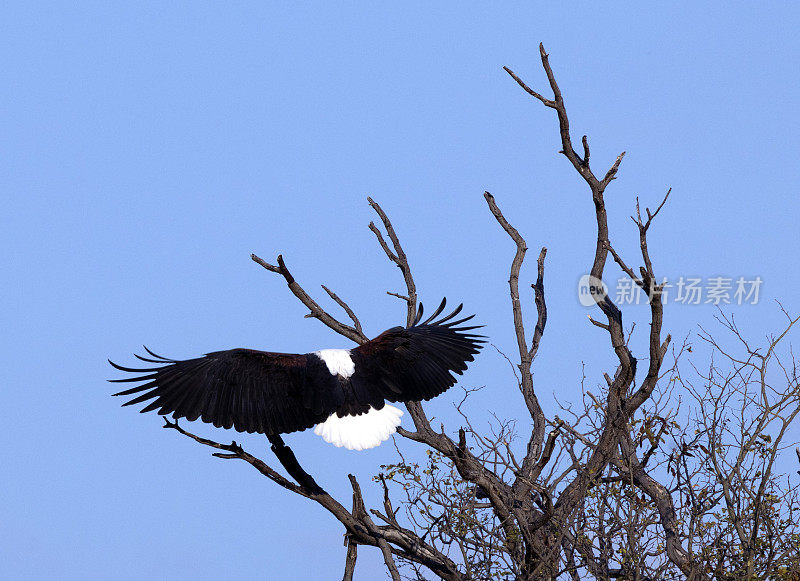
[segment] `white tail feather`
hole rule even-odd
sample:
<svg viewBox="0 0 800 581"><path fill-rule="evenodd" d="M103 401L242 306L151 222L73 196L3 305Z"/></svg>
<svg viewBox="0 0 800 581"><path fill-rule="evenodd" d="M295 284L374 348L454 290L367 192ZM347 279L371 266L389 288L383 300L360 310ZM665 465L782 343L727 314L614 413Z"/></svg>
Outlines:
<svg viewBox="0 0 800 581"><path fill-rule="evenodd" d="M325 441L339 447L344 447L351 450L364 450L378 446L392 435L400 424L403 411L387 404L380 410L371 407L367 413L357 416L345 416L340 418L334 413L324 422L316 426L314 430L315 434L322 437Z"/></svg>

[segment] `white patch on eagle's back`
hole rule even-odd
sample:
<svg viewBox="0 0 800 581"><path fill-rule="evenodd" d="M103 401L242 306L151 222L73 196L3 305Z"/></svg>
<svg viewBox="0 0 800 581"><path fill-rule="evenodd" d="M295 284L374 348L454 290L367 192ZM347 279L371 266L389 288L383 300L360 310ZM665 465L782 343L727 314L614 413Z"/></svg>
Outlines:
<svg viewBox="0 0 800 581"><path fill-rule="evenodd" d="M326 365L332 375L339 375L346 379L350 377L355 371L354 363L350 355L350 351L343 349L325 349L314 352Z"/></svg>
<svg viewBox="0 0 800 581"><path fill-rule="evenodd" d="M326 421L316 426L314 430L315 434L322 437L326 442L352 450L364 450L378 446L392 435L400 424L403 411L387 404L380 410L371 407L367 413L356 416L346 416L339 418L335 412Z"/></svg>

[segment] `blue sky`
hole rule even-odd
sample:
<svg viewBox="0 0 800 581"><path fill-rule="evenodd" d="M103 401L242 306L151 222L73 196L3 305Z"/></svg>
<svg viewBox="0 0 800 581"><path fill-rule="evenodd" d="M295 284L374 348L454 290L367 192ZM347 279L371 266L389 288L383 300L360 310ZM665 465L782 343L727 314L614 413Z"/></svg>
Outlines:
<svg viewBox="0 0 800 581"><path fill-rule="evenodd" d="M403 321L403 305L384 291L400 291L402 280L372 238L367 194L383 205L403 239L424 302L433 306L443 295L477 313L493 343L511 355L514 345L506 284L513 247L486 209L482 193L489 190L532 247L527 277L539 246L546 245L549 325L535 368L536 387L551 414L554 394L567 401L577 393L583 361L590 386L613 370L613 355L577 300L576 285L594 255L594 218L587 190L559 151L556 117L523 93L501 69L505 64L543 92L547 83L538 63L537 44L544 41L565 96L576 138L588 133L595 170L605 169L622 149L629 153L607 195L614 245L635 264L638 239L629 217L637 195L652 208L670 186L674 194L652 230L651 253L663 276L762 277L761 303L727 308L755 338L778 328L777 298L797 314L800 123L799 10L794 3L614 3L436 3L326 3L6 2L0 10L0 151L2 316L0 395L5 443L0 452L0 574L6 578L335 579L343 568L342 528L321 509L272 485L246 465L211 458L208 451L160 428L161 418L120 408L105 379L113 376L105 358L126 362L142 343L170 356L185 357L236 346L303 352L348 343L311 319L278 278L249 261L251 251L270 261L280 252L305 288L322 298L321 282L351 302L371 336ZM372 501L379 494L368 478L395 456L391 444L359 454L333 448L309 432L286 437L304 464L332 494L349 503L348 471L357 475ZM480 425L489 410L525 420L508 366L491 347L468 372L463 385L486 387L471 407ZM713 307L676 305L667 308L665 326L676 338L713 323ZM270 460L265 438L217 431L193 425L202 434L239 441ZM456 390L432 402L427 409L454 431ZM358 579L373 579L383 569L376 551L360 551ZM627 309L628 322L647 313L642 306Z"/></svg>

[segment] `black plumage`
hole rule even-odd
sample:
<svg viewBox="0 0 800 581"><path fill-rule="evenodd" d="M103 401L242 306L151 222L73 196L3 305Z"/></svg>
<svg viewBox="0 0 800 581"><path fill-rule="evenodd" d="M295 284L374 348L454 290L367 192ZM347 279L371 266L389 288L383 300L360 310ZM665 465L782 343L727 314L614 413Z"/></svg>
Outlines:
<svg viewBox="0 0 800 581"><path fill-rule="evenodd" d="M160 356L145 348L149 356L135 355L141 360L156 366L143 368L125 367L109 361L118 370L138 374L112 382L136 382L140 384L113 395L118 396L137 396L122 405L126 406L151 401L141 411L207 422L219 427L234 428L238 431L271 435L303 430L323 422L335 413L338 417L363 415L372 408L380 410L386 402L402 402L428 400L442 393L456 382L454 374L461 374L482 346L483 337L469 332L479 326L462 326L475 315L453 320L461 312L462 304L448 315L436 320L445 307L444 299L434 314L421 323L422 305L414 323L408 327L394 327L365 343L350 350L329 350L305 354L274 353L241 348L209 353L197 359L175 360ZM326 359L332 351L349 365L350 372L332 370Z"/></svg>

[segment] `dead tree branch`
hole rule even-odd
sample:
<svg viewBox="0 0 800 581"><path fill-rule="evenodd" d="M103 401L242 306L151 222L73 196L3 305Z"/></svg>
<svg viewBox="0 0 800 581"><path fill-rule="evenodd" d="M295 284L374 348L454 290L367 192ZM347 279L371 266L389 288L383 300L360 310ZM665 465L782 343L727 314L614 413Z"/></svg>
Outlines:
<svg viewBox="0 0 800 581"><path fill-rule="evenodd" d="M354 508L352 512L348 510L321 488L313 490L291 482L271 468L263 461L247 452L235 442L224 444L198 436L180 427L177 422L171 422L165 419L165 428L173 429L200 444L227 452L212 454L216 457L224 459L240 459L250 464L265 476L286 490L315 501L323 507L345 526L349 542L360 545L377 546L382 552L393 579L400 580L391 555L395 552L407 559L420 564L433 571L443 579L454 581L464 581L465 579L453 561L412 532L399 526L376 526L366 511L358 484L354 477L349 475L354 492ZM351 570L355 565L355 554L353 553L352 561Z"/></svg>
<svg viewBox="0 0 800 581"><path fill-rule="evenodd" d="M359 344L365 343L368 339L360 329L360 324L349 309L345 307L344 303L337 298L333 299L342 306L354 320L358 327L353 327L340 322L327 312L317 303L310 296L295 279L286 266L282 255L277 256L277 266L268 263L256 255L251 253L251 259L266 269L281 275L285 280L290 290L310 311L307 316L315 318L337 333L354 341ZM336 297L326 288L326 290L332 297Z"/></svg>

